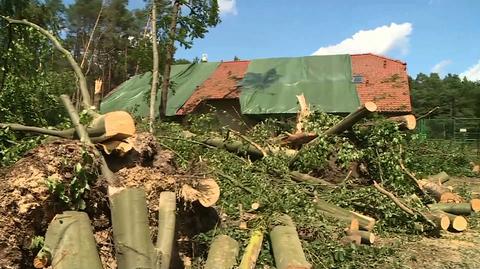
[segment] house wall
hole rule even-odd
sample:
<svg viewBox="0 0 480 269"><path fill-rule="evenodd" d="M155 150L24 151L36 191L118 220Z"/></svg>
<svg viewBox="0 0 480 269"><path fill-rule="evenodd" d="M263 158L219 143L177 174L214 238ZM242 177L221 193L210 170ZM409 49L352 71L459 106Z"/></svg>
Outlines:
<svg viewBox="0 0 480 269"><path fill-rule="evenodd" d="M385 112L395 114L402 114L411 113L412 109L410 97L410 92L408 82L408 76L406 68L406 63L384 57L371 54L359 54L351 56L352 60L352 75L362 75L364 79L363 83L356 85L358 94L362 104L368 101L372 101L376 103L380 112Z"/></svg>

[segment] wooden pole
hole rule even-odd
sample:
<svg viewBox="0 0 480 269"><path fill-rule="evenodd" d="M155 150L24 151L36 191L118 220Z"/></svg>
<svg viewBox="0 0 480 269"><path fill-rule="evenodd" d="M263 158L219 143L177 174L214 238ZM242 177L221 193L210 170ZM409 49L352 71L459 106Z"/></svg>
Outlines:
<svg viewBox="0 0 480 269"><path fill-rule="evenodd" d="M270 237L275 261L276 269L287 269L291 268L302 269L309 269L313 266L307 261L299 238L295 227L291 218L287 216L283 216L282 225L279 225L273 228L270 233Z"/></svg>
<svg viewBox="0 0 480 269"><path fill-rule="evenodd" d="M343 132L354 125L357 122L369 114L376 111L377 110L377 106L375 103L371 102L367 102L361 106L355 111L351 113L340 122L329 129L324 133L327 135L334 135L339 134Z"/></svg>
<svg viewBox="0 0 480 269"><path fill-rule="evenodd" d="M239 250L239 246L237 241L226 235L217 235L214 239L210 247L206 263L204 269L232 269L236 262L236 258L238 254Z"/></svg>
<svg viewBox="0 0 480 269"><path fill-rule="evenodd" d="M174 241L175 231L175 223L176 201L176 196L174 192L161 192L159 200L159 215L158 228L157 243L156 245L158 250L161 254L161 269L168 269L170 268L173 245Z"/></svg>

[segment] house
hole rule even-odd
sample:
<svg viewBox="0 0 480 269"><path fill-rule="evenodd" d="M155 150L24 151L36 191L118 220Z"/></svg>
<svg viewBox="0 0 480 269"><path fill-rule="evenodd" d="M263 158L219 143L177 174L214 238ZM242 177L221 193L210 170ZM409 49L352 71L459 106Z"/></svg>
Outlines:
<svg viewBox="0 0 480 269"><path fill-rule="evenodd" d="M291 115L295 114L298 108L295 95L303 93L313 109L331 113L349 113L365 102L372 101L377 104L379 112L391 115L411 114L412 109L406 63L374 54L366 54L317 56L286 58L275 58L246 61L231 61L216 63L201 63L173 66L171 78L174 87L169 94L167 109L167 116L184 116L188 114L206 112L213 108L225 124L239 119L246 121L253 116L284 114ZM147 117L149 103L145 101L149 95L151 74L147 73L133 78L123 84L102 102L101 108L102 112L117 110L128 110L141 117Z"/></svg>

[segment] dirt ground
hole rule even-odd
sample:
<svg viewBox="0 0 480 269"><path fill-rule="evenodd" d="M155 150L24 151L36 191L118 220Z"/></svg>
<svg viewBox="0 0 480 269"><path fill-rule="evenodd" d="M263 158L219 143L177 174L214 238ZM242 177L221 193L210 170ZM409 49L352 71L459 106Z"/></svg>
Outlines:
<svg viewBox="0 0 480 269"><path fill-rule="evenodd" d="M401 245L398 257L395 262L400 268L431 269L441 269L464 268L473 269L480 268L480 214L473 215L475 216L468 217L469 227L467 231L462 233L452 233L448 232L442 233L440 238L418 237L414 237L406 239L402 238L394 239ZM465 186L471 191L473 198L479 198L477 193L480 193L480 178L453 178L448 182L444 184L456 188Z"/></svg>

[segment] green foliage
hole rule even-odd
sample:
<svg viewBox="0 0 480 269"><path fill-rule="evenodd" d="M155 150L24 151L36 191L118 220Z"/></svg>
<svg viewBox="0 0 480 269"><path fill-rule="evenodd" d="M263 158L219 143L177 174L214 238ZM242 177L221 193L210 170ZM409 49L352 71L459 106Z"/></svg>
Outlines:
<svg viewBox="0 0 480 269"><path fill-rule="evenodd" d="M93 157L84 149L82 152L82 158L81 162L75 164L73 172L73 175L69 175L69 181L51 177L47 178L45 182L50 192L56 196L63 204L73 210L83 210L87 207L83 198L86 192L90 190L90 184L95 180L98 175L97 171L93 168L94 161ZM68 161L64 160L65 165L69 165Z"/></svg>
<svg viewBox="0 0 480 269"><path fill-rule="evenodd" d="M26 136L28 137L19 138L8 128L0 128L0 168L10 165L17 161L24 153L38 145L40 143L41 137L34 137Z"/></svg>
<svg viewBox="0 0 480 269"><path fill-rule="evenodd" d="M41 249L44 245L45 238L42 236L34 236L31 240L29 247L30 250L37 250Z"/></svg>

